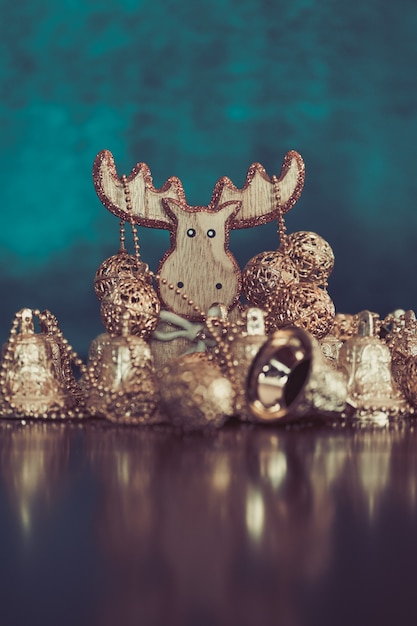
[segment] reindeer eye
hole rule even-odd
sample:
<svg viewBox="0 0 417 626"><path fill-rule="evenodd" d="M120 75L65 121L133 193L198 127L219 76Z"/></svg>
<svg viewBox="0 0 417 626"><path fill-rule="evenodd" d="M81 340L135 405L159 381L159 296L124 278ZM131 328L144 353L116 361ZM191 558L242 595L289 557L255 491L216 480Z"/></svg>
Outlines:
<svg viewBox="0 0 417 626"><path fill-rule="evenodd" d="M207 232L207 236L210 238L214 238L216 234L216 231L213 229L209 229Z"/></svg>
<svg viewBox="0 0 417 626"><path fill-rule="evenodd" d="M195 237L196 233L195 229L191 228L190 227L187 231L187 236L190 237Z"/></svg>

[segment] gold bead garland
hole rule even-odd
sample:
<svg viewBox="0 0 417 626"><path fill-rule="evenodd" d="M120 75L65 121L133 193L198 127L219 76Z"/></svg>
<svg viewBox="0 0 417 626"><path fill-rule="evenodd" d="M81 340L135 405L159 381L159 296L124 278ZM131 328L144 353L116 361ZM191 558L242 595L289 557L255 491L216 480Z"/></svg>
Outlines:
<svg viewBox="0 0 417 626"><path fill-rule="evenodd" d="M129 255L125 248L125 222L120 220L120 249L117 255L107 260L96 279L99 288L104 285L102 289L100 313L102 322L107 332L92 343L88 365L83 374L82 385L87 397L88 410L92 416L101 417L122 424L148 424L163 421L158 409L159 397L149 345L145 341L157 327L160 310L160 302L151 282L155 276L141 260L139 240L133 218L133 211L130 192L125 174L121 177L133 239L134 255Z"/></svg>
<svg viewBox="0 0 417 626"><path fill-rule="evenodd" d="M247 392L248 374L251 364L261 347L267 340L264 323L265 312L258 308L248 307L243 313L239 322L232 323L216 318L207 318L206 325L209 333L216 341L217 345L212 355L218 362L233 386L235 393L234 409L235 415L244 420L253 420L247 401Z"/></svg>
<svg viewBox="0 0 417 626"><path fill-rule="evenodd" d="M272 179L274 190L275 203L278 211L278 234L280 242L280 248L273 251L261 252L249 260L242 272L242 293L251 306L263 308L268 307L269 303L273 302L277 292L291 284L299 282L299 272L287 253L287 237L285 223L281 208L281 202L278 178L274 175Z"/></svg>
<svg viewBox="0 0 417 626"><path fill-rule="evenodd" d="M132 233L134 250L134 255L130 255L126 249L125 243L126 239L125 228L125 222L122 218L120 221L119 238L120 247L118 252L101 263L96 273L94 280L94 287L97 297L101 301L106 293L113 288L120 275L128 275L133 276L138 280L144 280L148 283L151 283L148 265L142 262L140 258L140 249L139 240L133 218L133 211L130 191L127 183L127 179L124 174L121 179L122 181L127 211L129 215L129 221Z"/></svg>

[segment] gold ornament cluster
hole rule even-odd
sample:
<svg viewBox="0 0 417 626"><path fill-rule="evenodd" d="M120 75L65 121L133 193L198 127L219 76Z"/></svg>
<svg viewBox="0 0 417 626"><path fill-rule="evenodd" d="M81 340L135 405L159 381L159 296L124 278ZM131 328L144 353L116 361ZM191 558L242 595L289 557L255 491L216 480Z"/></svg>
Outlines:
<svg viewBox="0 0 417 626"><path fill-rule="evenodd" d="M285 423L324 419L365 422L382 425L414 414L417 407L417 322L413 311L398 310L381 319L375 312L363 311L354 315L337 313L327 290L329 278L334 267L334 255L329 243L316 233L304 231L287 234L282 215L278 214L279 249L258 254L249 260L242 272L242 300L231 310L218 301L206 312L179 285L169 284L140 260L138 234L130 219L135 253L130 255L125 247L125 222L120 222L120 250L101 263L94 278L94 289L100 303L100 315L105 331L91 342L87 362L83 363L63 335L52 312L26 308L17 312L12 322L9 339L3 347L0 366L0 417L6 419L103 419L116 423L140 426L166 423L183 429L220 428L230 419L261 423ZM189 317L164 309L158 295L161 285L190 307ZM126 177L122 177L128 212L132 205ZM276 200L279 207L279 191L276 185Z"/></svg>

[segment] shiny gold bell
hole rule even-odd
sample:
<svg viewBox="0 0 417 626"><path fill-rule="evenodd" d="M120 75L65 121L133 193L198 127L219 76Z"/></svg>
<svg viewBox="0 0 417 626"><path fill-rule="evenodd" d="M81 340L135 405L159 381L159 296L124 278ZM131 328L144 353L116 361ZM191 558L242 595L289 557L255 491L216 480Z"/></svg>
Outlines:
<svg viewBox="0 0 417 626"><path fill-rule="evenodd" d="M15 315L9 339L3 347L0 378L0 384L2 399L1 416L6 417L74 417L77 399L68 377L68 358L61 351L64 345L62 340L58 341L52 333L45 332L35 333L34 316L45 320L45 316L36 311L26 308L20 311Z"/></svg>
<svg viewBox="0 0 417 626"><path fill-rule="evenodd" d="M346 373L348 377L348 404L352 407L355 417L372 420L382 425L388 421L389 418L408 413L409 407L403 398L392 377L391 370L391 356L389 348L375 335L375 316L369 311L362 311L358 316L358 334L345 342L339 353L339 365Z"/></svg>
<svg viewBox="0 0 417 626"><path fill-rule="evenodd" d="M150 348L146 341L141 337L130 334L130 319L129 312L125 312L122 317L123 325L121 334L116 336L103 334L95 341L90 349L88 366L81 384L87 397L86 404L91 416L102 417L116 423L131 424L145 424L163 421L158 411L159 395L154 375L154 370Z"/></svg>

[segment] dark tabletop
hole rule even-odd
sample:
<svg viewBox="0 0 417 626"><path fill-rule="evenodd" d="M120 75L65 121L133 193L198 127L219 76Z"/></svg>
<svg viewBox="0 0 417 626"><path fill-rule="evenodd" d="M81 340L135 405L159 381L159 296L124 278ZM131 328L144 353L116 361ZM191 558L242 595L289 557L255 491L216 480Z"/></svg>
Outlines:
<svg viewBox="0 0 417 626"><path fill-rule="evenodd" d="M165 427L146 429L118 426L102 422L66 423L26 423L0 422L0 520L1 542L0 625L13 625L178 625L185 626L252 625L301 625L417 624L417 434L412 421L383 428L313 426L295 428L231 425L214 432L184 434Z"/></svg>

